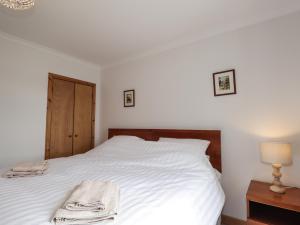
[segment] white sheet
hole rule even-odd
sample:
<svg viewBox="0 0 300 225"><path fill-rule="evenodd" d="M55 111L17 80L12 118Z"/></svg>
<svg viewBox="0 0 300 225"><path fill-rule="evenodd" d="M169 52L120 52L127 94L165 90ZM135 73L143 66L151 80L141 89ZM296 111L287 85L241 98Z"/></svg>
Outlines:
<svg viewBox="0 0 300 225"><path fill-rule="evenodd" d="M215 225L220 215L225 199L223 191L216 175L207 158L202 154L198 154L192 149L186 149L186 145L165 143L139 141L135 140L127 141L115 141L111 140L85 154L64 158L50 160L48 172L43 176L30 178L4 179L0 177L0 200L1 204L0 211L1 218L0 225L49 225L55 210L61 206L74 187L84 180L110 180L119 184L121 189L119 213L115 221L102 223L99 224L133 225L180 225L184 224L195 225Z"/></svg>

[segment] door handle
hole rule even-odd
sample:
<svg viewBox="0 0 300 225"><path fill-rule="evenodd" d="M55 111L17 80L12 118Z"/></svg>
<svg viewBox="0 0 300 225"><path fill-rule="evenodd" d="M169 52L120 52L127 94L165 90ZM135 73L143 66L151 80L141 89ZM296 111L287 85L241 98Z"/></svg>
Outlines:
<svg viewBox="0 0 300 225"><path fill-rule="evenodd" d="M75 138L79 137L77 136L79 135L75 134Z"/></svg>
<svg viewBox="0 0 300 225"><path fill-rule="evenodd" d="M72 138L72 135L68 135L69 138Z"/></svg>

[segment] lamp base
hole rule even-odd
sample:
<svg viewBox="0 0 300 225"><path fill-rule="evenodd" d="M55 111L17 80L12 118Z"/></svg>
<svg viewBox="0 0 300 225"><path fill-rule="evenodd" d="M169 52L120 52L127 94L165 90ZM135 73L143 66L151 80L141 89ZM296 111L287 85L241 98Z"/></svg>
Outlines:
<svg viewBox="0 0 300 225"><path fill-rule="evenodd" d="M286 190L282 185L281 181L280 180L280 179L282 175L280 171L281 167L281 164L274 164L272 165L273 169L273 174L272 174L274 178L272 186L270 186L270 190L276 193L284 194Z"/></svg>
<svg viewBox="0 0 300 225"><path fill-rule="evenodd" d="M286 188L285 188L281 186L272 185L271 187L270 185L270 190L276 193L283 194L286 192Z"/></svg>

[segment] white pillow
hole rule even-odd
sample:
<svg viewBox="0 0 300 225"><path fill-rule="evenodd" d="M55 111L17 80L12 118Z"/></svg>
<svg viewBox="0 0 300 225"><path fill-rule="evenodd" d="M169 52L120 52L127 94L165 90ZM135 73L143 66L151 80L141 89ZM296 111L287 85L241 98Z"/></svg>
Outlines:
<svg viewBox="0 0 300 225"><path fill-rule="evenodd" d="M161 138L163 137L159 138L158 142L164 142L179 143L186 144L190 145L197 146L202 153L205 154L208 147L210 143L211 142L207 140L197 139L187 139L169 138Z"/></svg>
<svg viewBox="0 0 300 225"><path fill-rule="evenodd" d="M145 140L136 136L122 135L115 135L117 136L113 136L110 140L117 141L124 141L139 140Z"/></svg>

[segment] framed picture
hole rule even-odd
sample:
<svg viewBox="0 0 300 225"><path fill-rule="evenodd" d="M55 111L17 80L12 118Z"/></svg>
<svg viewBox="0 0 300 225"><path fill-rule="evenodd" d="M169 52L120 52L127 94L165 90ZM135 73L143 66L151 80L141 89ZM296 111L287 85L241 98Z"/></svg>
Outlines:
<svg viewBox="0 0 300 225"><path fill-rule="evenodd" d="M124 91L124 107L134 107L135 105L135 90L128 90Z"/></svg>
<svg viewBox="0 0 300 225"><path fill-rule="evenodd" d="M219 96L235 94L237 93L236 90L235 72L234 68L233 70L221 71L222 72L213 73L214 91L214 96Z"/></svg>

